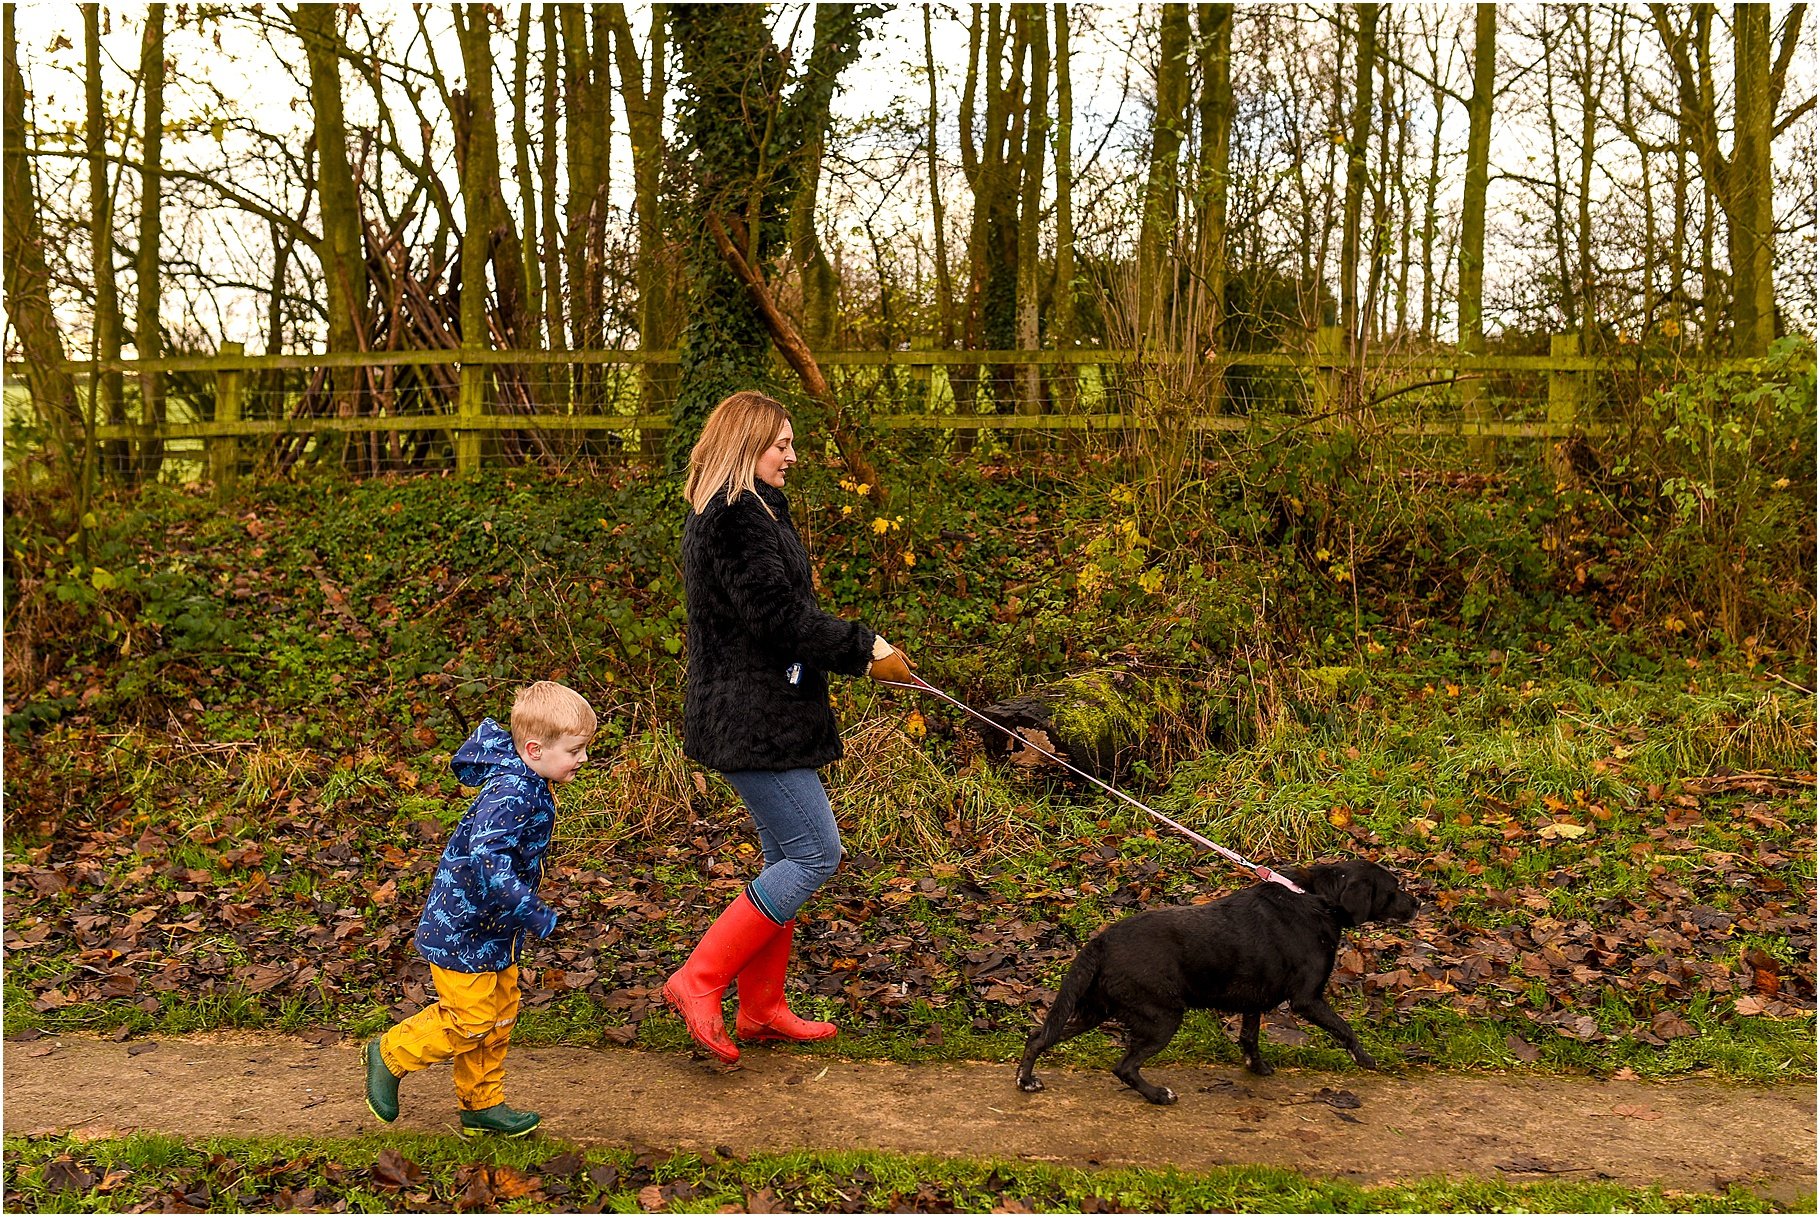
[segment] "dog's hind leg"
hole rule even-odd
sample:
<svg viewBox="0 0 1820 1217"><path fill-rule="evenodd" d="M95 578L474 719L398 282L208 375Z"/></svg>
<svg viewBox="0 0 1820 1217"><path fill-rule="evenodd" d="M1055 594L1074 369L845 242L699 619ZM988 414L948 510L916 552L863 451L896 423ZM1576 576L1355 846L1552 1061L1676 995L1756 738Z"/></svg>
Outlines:
<svg viewBox="0 0 1820 1217"><path fill-rule="evenodd" d="M1243 1014L1239 1041L1248 1069L1258 1076L1269 1076L1275 1071L1262 1057L1260 1043L1261 1015L1256 1012L1248 1012Z"/></svg>
<svg viewBox="0 0 1820 1217"><path fill-rule="evenodd" d="M1140 1066L1168 1044L1180 1026L1184 1013L1180 1009L1160 1012L1150 1018L1123 1017L1131 1033L1126 1054L1112 1069L1116 1076L1127 1085L1136 1090L1150 1103L1162 1105L1175 1103L1178 1096L1170 1088L1150 1083L1140 1073Z"/></svg>
<svg viewBox="0 0 1820 1217"><path fill-rule="evenodd" d="M1019 1066L1017 1077L1019 1088L1029 1092L1041 1091L1045 1085L1034 1075L1034 1064L1041 1054L1056 1045L1078 1036L1098 1026L1101 1020L1077 1009L1064 1019L1047 1019L1027 1037L1024 1053Z"/></svg>
<svg viewBox="0 0 1820 1217"><path fill-rule="evenodd" d="M1375 1070L1379 1067L1377 1061L1364 1047L1352 1027L1319 995L1312 999L1292 1001L1290 1009L1300 1017L1320 1027L1336 1038L1362 1068Z"/></svg>

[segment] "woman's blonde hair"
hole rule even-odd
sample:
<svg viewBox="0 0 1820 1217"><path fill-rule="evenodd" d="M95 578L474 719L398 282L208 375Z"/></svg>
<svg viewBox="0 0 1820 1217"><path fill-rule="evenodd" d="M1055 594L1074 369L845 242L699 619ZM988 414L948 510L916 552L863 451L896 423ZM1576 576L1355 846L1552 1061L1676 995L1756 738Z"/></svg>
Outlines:
<svg viewBox="0 0 1820 1217"><path fill-rule="evenodd" d="M763 393L748 390L730 394L714 408L690 454L685 496L695 512L703 512L716 494L725 489L728 504L734 503L744 492L755 490L755 469L758 458L774 442L790 419L783 405Z"/></svg>

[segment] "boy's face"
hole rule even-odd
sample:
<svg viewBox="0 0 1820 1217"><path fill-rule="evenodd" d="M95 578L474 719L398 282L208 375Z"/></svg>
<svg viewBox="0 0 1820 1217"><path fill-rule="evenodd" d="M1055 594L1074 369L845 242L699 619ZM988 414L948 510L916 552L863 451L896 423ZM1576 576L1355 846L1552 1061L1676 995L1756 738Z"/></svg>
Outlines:
<svg viewBox="0 0 1820 1217"><path fill-rule="evenodd" d="M521 756L534 772L552 782L567 782L573 780L581 767L588 759L587 747L591 736L579 734L557 736L548 742L529 738L521 750Z"/></svg>

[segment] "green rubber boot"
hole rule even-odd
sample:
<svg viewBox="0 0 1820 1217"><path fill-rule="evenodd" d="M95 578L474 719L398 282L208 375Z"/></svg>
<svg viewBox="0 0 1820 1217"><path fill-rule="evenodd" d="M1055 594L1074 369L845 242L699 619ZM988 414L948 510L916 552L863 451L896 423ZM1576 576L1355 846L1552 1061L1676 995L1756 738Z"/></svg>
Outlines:
<svg viewBox="0 0 1820 1217"><path fill-rule="evenodd" d="M362 1047L362 1058L365 1071L365 1097L367 1106L376 1119L384 1123L394 1122L399 1114L398 1096L399 1078L392 1074L384 1062L380 1049L380 1037L376 1036Z"/></svg>
<svg viewBox="0 0 1820 1217"><path fill-rule="evenodd" d="M462 1136L499 1135L507 1137L518 1137L529 1133L539 1125L541 1117L538 1113L514 1109L503 1103L479 1110L462 1110L460 1118Z"/></svg>

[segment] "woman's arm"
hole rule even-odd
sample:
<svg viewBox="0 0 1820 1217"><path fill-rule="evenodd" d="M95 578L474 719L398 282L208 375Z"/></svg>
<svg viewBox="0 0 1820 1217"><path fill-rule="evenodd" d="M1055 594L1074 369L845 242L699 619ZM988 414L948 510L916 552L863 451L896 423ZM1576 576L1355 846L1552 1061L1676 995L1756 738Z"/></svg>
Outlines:
<svg viewBox="0 0 1820 1217"><path fill-rule="evenodd" d="M872 657L874 633L868 626L823 612L806 589L793 579L783 547L780 524L766 515L756 497L747 497L717 513L706 538L711 567L737 614L751 631L783 651L823 669L854 675L864 674Z"/></svg>

